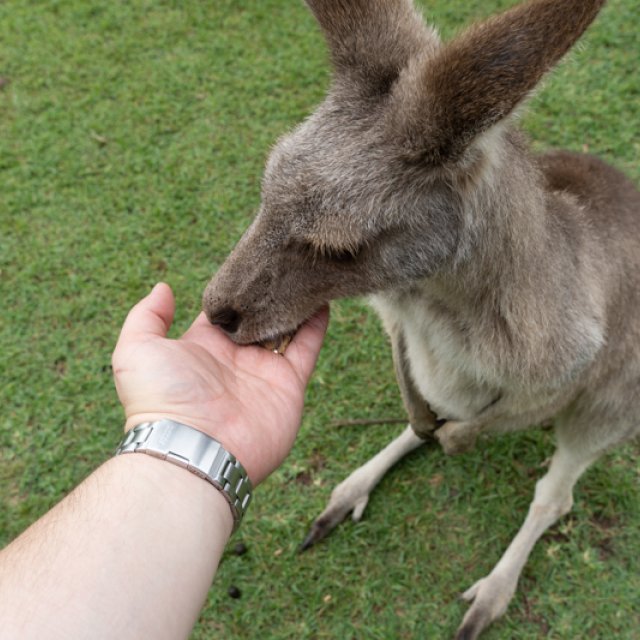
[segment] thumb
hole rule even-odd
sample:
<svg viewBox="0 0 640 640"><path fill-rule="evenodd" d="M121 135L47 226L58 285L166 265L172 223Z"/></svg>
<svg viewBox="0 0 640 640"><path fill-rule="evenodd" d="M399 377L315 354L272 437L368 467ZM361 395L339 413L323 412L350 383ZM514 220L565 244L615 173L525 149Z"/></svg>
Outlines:
<svg viewBox="0 0 640 640"><path fill-rule="evenodd" d="M173 321L175 309L175 300L171 288L166 283L157 283L149 294L134 306L129 313L125 321L120 334L119 343L126 342L143 337L165 337Z"/></svg>

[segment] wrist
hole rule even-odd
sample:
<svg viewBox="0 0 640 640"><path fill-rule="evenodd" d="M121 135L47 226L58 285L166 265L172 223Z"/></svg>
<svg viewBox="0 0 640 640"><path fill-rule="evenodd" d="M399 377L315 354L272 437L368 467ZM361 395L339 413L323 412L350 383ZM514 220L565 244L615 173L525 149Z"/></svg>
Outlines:
<svg viewBox="0 0 640 640"><path fill-rule="evenodd" d="M182 414L167 411L163 412L140 413L126 417L124 428L125 433L143 423L160 421L166 419L175 421L184 424L200 431L213 438L219 439L216 433L220 429L216 429L214 424L209 420L200 420L192 416L186 416Z"/></svg>
<svg viewBox="0 0 640 640"><path fill-rule="evenodd" d="M255 469L256 465L246 447L238 445L243 439L233 438L234 434L245 432L244 424L233 416L229 416L225 421L212 419L208 416L200 417L167 411L163 412L138 413L127 416L124 428L125 433L143 423L160 421L167 419L186 425L201 432L217 441L242 464L255 488L263 478L260 472Z"/></svg>
<svg viewBox="0 0 640 640"><path fill-rule="evenodd" d="M228 504L223 495L211 485L185 469L149 455L120 455L112 458L105 465L119 468L126 479L126 485L129 490L134 486L141 502L150 505L160 498L168 514L174 514L186 522L191 518L188 514L194 514L192 519L207 529L213 527L216 538L220 536L226 541L233 532L234 519Z"/></svg>
<svg viewBox="0 0 640 640"><path fill-rule="evenodd" d="M234 530L238 527L251 499L253 487L242 464L216 439L189 425L165 418L157 421L141 423L129 431L116 450L116 456L123 454L146 454L160 459L172 465L181 467L213 486L226 500L234 521Z"/></svg>
<svg viewBox="0 0 640 640"><path fill-rule="evenodd" d="M167 411L165 412L141 413L127 417L124 428L125 434L141 424L146 423L158 422L164 420L171 420L187 426L197 430L209 437L218 441L224 446L226 450L235 455L232 444L225 435L231 425L223 425L210 419L202 419L177 413Z"/></svg>

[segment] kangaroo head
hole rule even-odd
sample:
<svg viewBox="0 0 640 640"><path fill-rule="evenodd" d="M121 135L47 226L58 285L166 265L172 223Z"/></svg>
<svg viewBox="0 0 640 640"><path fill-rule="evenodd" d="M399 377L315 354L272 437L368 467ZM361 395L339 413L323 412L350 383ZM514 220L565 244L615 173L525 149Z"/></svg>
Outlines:
<svg viewBox="0 0 640 640"><path fill-rule="evenodd" d="M207 287L203 305L210 321L221 326L239 343L262 341L294 330L324 303L336 298L410 287L454 260L465 219L465 195L491 168L491 155L508 141L501 124L535 87L543 75L562 57L594 18L605 0L539 0L526 3L472 28L445 45L423 21L410 0L306 0L327 38L334 69L333 83L325 101L302 125L279 141L272 152L264 174L261 205L256 218Z"/></svg>

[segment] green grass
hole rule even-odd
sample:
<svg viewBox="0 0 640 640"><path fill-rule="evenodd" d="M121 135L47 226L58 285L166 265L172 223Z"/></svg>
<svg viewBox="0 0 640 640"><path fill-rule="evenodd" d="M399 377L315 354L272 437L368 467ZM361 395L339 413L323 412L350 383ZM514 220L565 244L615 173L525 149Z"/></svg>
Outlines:
<svg viewBox="0 0 640 640"><path fill-rule="evenodd" d="M110 355L126 310L160 278L174 286L179 304L174 335L183 330L199 309L201 291L250 220L258 204L262 164L274 139L304 117L321 100L330 76L322 39L310 15L298 0L239 0L87 3L80 0L11 0L0 4L0 76L10 80L0 90L0 496L0 544L9 541L109 456L119 437L122 417L111 382ZM390 473L373 496L361 524L347 523L313 551L299 557L295 551L314 515L322 509L333 485L384 445L400 427L333 428L334 419L403 414L391 367L389 348L379 324L361 300L335 303L329 337L309 392L303 430L289 461L260 490L238 537L250 547L247 556L226 556L194 636L259 639L408 638L435 640L451 636L466 608L456 596L491 568L521 523L543 461L554 449L549 433L530 432L492 440L468 455L447 459L438 450L416 452ZM578 485L575 510L539 542L524 572L519 590L506 617L486 635L487 640L596 638L630 640L640 635L640 507L635 446L617 451L596 465ZM538 147L589 148L640 180L640 83L637 70L640 18L635 0L612 0L582 45L545 85L522 120ZM513 4L510 0L451 0L428 3L427 13L447 37L473 18ZM231 583L242 589L242 599L230 600L225 591Z"/></svg>

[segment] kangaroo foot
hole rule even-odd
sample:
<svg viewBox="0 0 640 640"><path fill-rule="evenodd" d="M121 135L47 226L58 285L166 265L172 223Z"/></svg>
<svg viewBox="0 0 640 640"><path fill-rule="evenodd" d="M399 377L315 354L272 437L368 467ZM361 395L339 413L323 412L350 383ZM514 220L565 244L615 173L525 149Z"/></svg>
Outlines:
<svg viewBox="0 0 640 640"><path fill-rule="evenodd" d="M478 581L470 588L462 594L462 598L472 604L464 617L463 621L456 634L455 640L474 640L494 621L504 614L516 588L516 581L498 573L492 573Z"/></svg>
<svg viewBox="0 0 640 640"><path fill-rule="evenodd" d="M304 551L328 535L351 511L353 521L356 522L360 520L367 504L372 487L360 468L356 471L333 490L328 505L319 517L314 521L308 534L300 546L300 551Z"/></svg>
<svg viewBox="0 0 640 640"><path fill-rule="evenodd" d="M313 524L309 533L302 544L300 550L304 551L323 538L334 528L352 511L352 519L356 522L360 520L368 501L371 492L389 468L409 452L424 444L424 440L415 434L410 425L403 432L366 463L357 469L334 489L328 504L326 508Z"/></svg>

